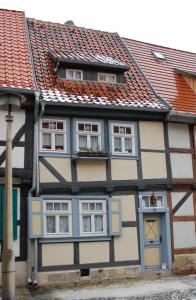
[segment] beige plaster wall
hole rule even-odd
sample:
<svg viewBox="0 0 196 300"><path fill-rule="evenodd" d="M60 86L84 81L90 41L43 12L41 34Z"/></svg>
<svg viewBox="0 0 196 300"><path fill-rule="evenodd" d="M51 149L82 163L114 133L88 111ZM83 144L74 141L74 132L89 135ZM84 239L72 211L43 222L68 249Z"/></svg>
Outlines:
<svg viewBox="0 0 196 300"><path fill-rule="evenodd" d="M171 153L170 156L171 161L172 177L175 178L193 178L192 159L192 158L191 154L173 153Z"/></svg>
<svg viewBox="0 0 196 300"><path fill-rule="evenodd" d="M46 266L65 265L70 265L74 263L74 254L73 243L57 243L55 244L42 244L42 266Z"/></svg>
<svg viewBox="0 0 196 300"><path fill-rule="evenodd" d="M142 162L143 179L152 179L167 178L166 163L165 154L163 153L144 152L143 152L141 154Z"/></svg>
<svg viewBox="0 0 196 300"><path fill-rule="evenodd" d="M80 263L83 264L87 263L92 263L109 262L109 242L105 241L107 242L88 242L80 243L79 245L80 259Z"/></svg>
<svg viewBox="0 0 196 300"><path fill-rule="evenodd" d="M77 164L77 177L78 181L105 181L106 179L106 166L105 161L99 160L79 160Z"/></svg>
<svg viewBox="0 0 196 300"><path fill-rule="evenodd" d="M112 180L127 180L136 179L138 178L137 171L137 164L136 160L111 159L111 168L112 176Z"/></svg>
<svg viewBox="0 0 196 300"><path fill-rule="evenodd" d="M65 180L70 181L71 181L71 162L70 158L65 158L45 157L46 160L58 171Z"/></svg>
<svg viewBox="0 0 196 300"><path fill-rule="evenodd" d="M173 223L174 241L174 248L183 248L196 247L195 225L195 222L191 221L189 222L175 222Z"/></svg>
<svg viewBox="0 0 196 300"><path fill-rule="evenodd" d="M127 227L123 228L122 229L122 235L119 237L114 237L114 245L115 261L138 260L137 259L139 258L138 247L137 228L135 227Z"/></svg>
<svg viewBox="0 0 196 300"><path fill-rule="evenodd" d="M140 137L141 149L148 149L159 150L163 150L165 149L164 140L164 136L163 123L161 122L144 121L140 121L139 123L140 133Z"/></svg>
<svg viewBox="0 0 196 300"><path fill-rule="evenodd" d="M193 199L193 195L192 193L189 197L177 211L175 214L175 216L179 216L194 215ZM181 199L186 195L186 192L173 192L171 193L172 203L172 209L176 206Z"/></svg>
<svg viewBox="0 0 196 300"><path fill-rule="evenodd" d="M135 203L135 196L133 195L120 195L119 198L121 202L121 209L122 217L122 221L136 221Z"/></svg>
<svg viewBox="0 0 196 300"><path fill-rule="evenodd" d="M53 175L52 174L40 161L39 163L39 169L40 183L44 183L44 182L48 183L53 182L59 182L57 178Z"/></svg>
<svg viewBox="0 0 196 300"><path fill-rule="evenodd" d="M190 142L188 125L187 124L169 123L168 126L169 142L169 146L172 148L190 148Z"/></svg>

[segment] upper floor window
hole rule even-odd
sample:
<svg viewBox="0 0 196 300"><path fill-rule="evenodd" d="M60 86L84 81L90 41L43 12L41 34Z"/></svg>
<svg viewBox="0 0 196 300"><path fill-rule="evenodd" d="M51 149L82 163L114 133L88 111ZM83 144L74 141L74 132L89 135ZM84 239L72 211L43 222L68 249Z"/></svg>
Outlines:
<svg viewBox="0 0 196 300"><path fill-rule="evenodd" d="M94 201L84 200L80 202L80 234L83 235L93 235L91 234L100 235L106 235L106 230L107 232L106 225L106 205L105 201L101 200Z"/></svg>
<svg viewBox="0 0 196 300"><path fill-rule="evenodd" d="M71 222L72 224L71 205L71 201L67 201L63 200L59 201L60 200L46 200L44 203L44 226L45 230L44 230L46 235L71 235L72 233L72 227Z"/></svg>
<svg viewBox="0 0 196 300"><path fill-rule="evenodd" d="M98 81L103 82L112 83L116 83L116 74L108 73L98 73Z"/></svg>
<svg viewBox="0 0 196 300"><path fill-rule="evenodd" d="M161 208L165 206L164 200L164 196L162 195L155 195L157 194L153 192L150 196L150 194L148 195L144 195L140 196L142 197L142 207L145 208Z"/></svg>
<svg viewBox="0 0 196 300"><path fill-rule="evenodd" d="M101 133L100 122L82 121L77 121L76 124L76 139L77 151L96 151L94 152L101 150Z"/></svg>
<svg viewBox="0 0 196 300"><path fill-rule="evenodd" d="M75 80L82 80L83 78L83 71L81 70L70 69L66 69L66 79Z"/></svg>
<svg viewBox="0 0 196 300"><path fill-rule="evenodd" d="M66 149L66 121L64 120L43 120L41 121L40 136L40 140L41 150L44 151L65 151Z"/></svg>
<svg viewBox="0 0 196 300"><path fill-rule="evenodd" d="M112 153L118 155L135 155L135 135L134 130L135 132L135 126L127 123L126 124L112 123L111 130L112 128Z"/></svg>

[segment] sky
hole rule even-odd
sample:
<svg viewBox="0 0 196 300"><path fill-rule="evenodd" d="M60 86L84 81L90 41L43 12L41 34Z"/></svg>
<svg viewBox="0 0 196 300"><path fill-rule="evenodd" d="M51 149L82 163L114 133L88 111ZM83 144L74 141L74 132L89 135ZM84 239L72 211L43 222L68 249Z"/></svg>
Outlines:
<svg viewBox="0 0 196 300"><path fill-rule="evenodd" d="M112 32L118 32L121 36L137 40L174 48L196 53L195 24L196 4L196 0L0 0L0 8L12 9L25 11L26 16L42 20L62 23L72 19L77 26Z"/></svg>

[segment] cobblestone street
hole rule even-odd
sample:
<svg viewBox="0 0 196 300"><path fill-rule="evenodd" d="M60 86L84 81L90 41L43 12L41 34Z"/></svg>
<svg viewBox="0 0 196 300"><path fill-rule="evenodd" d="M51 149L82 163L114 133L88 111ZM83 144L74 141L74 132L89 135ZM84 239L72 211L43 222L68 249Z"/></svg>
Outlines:
<svg viewBox="0 0 196 300"><path fill-rule="evenodd" d="M190 275L188 276L170 276L159 279L143 280L135 281L131 280L127 280L118 284L116 283L114 284L90 286L86 287L69 289L53 289L49 290L43 289L35 290L30 292L26 290L18 291L17 300L62 300L97 299L119 299L148 300L152 299L157 300L178 299L189 300L196 300L196 275Z"/></svg>

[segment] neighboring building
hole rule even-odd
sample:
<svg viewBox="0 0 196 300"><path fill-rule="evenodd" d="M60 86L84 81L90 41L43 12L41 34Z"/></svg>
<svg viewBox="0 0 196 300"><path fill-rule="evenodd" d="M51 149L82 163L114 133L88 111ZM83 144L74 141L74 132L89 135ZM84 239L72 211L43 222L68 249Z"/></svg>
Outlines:
<svg viewBox="0 0 196 300"><path fill-rule="evenodd" d="M172 250L173 254L174 269L178 272L185 270L194 271L196 267L196 172L196 54L145 43L127 39L123 39L127 45L146 76L159 96L163 97L171 106L171 110L167 117L168 121L168 131L166 140L167 151L169 154L168 160L169 168L169 177L171 186L167 193L168 203L171 214Z"/></svg>
<svg viewBox="0 0 196 300"><path fill-rule="evenodd" d="M34 249L28 257L32 257L31 267L34 271L28 279L44 283L53 283L54 281L79 280L81 275L96 278L133 274L148 268L160 268L163 264L167 269L171 269L170 224L166 193L169 184L169 166L166 162L166 150L164 138L167 133L166 121L168 110L168 104L155 94L134 62L129 52L118 34L103 32L64 24L57 24L28 19L28 25L36 78L41 96L42 114L40 119L39 138L38 194L31 198L29 214L30 238ZM51 275L57 270L62 276Z"/></svg>
<svg viewBox="0 0 196 300"><path fill-rule="evenodd" d="M13 198L14 247L16 259L17 281L18 284L24 283L26 279L27 240L27 204L28 192L32 184L32 171L33 149L33 123L34 97L35 87L31 62L26 26L26 21L23 12L4 10L0 10L0 95L5 94L10 94L13 96L20 94L26 97L27 101L20 110L12 113L14 117L13 128ZM2 245L3 233L3 225L4 219L3 215L4 197L4 187L5 147L6 125L5 116L7 113L0 108L0 239Z"/></svg>

